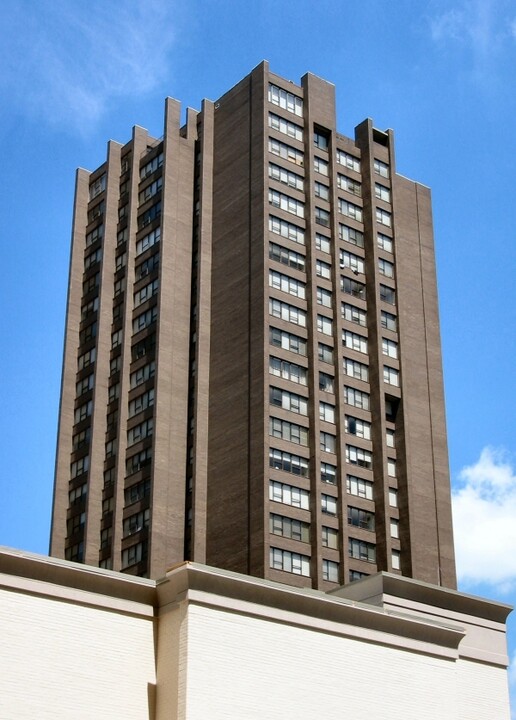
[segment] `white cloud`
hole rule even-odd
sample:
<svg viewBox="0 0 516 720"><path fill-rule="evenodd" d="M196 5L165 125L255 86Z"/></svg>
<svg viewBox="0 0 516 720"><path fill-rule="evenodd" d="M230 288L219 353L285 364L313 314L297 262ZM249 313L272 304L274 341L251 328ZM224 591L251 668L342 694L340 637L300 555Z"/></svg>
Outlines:
<svg viewBox="0 0 516 720"><path fill-rule="evenodd" d="M173 3L168 0L148 0L144 3L132 0L116 3L94 0L87 3L79 3L61 0L41 4L24 1L12 4L4 19L3 46L0 56L4 69L0 82L8 92L10 103L53 124L70 124L83 133L101 118L114 98L147 93L163 80L168 70L168 56L174 39L172 16Z"/></svg>
<svg viewBox="0 0 516 720"><path fill-rule="evenodd" d="M462 585L486 583L495 586L500 593L509 593L516 585L516 473L505 452L486 447L475 464L466 467L460 472L458 486L452 493L455 543L458 578Z"/></svg>

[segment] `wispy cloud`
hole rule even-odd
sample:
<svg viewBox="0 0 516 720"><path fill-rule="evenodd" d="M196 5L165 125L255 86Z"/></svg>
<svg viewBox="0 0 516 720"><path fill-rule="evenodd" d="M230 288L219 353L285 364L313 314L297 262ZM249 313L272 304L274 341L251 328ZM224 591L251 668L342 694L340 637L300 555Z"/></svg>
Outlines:
<svg viewBox="0 0 516 720"><path fill-rule="evenodd" d="M453 493L453 514L458 578L462 585L487 584L494 586L499 593L509 593L516 585L516 472L507 453L486 447L475 464L464 468L460 473L458 487Z"/></svg>
<svg viewBox="0 0 516 720"><path fill-rule="evenodd" d="M95 0L85 3L56 0L42 4L20 0L3 11L3 39L0 57L3 67L0 83L8 102L13 103L23 112L29 112L53 124L71 124L81 132L86 132L106 113L113 98L147 93L162 81L168 69L168 55L175 39L172 11L174 4L168 0L148 0L144 3L132 0L116 3Z"/></svg>

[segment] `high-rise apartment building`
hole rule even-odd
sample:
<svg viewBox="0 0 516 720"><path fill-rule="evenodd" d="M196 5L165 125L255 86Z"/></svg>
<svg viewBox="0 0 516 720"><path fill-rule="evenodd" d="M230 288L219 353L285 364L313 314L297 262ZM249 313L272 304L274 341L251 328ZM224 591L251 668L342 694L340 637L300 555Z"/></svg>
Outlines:
<svg viewBox="0 0 516 720"><path fill-rule="evenodd" d="M215 103L204 100L200 113L189 110L182 125L178 101L166 100L164 136L156 140L137 126L128 144L109 143L106 162L94 172L78 171L75 205L51 545L52 555L139 575L158 577L173 563L186 559L301 586L328 589L383 569L439 585L455 586L455 577L430 196L429 189L396 173L392 131L378 131L369 119L357 126L354 140L336 132L334 85L307 73L299 86L272 74L265 61Z"/></svg>

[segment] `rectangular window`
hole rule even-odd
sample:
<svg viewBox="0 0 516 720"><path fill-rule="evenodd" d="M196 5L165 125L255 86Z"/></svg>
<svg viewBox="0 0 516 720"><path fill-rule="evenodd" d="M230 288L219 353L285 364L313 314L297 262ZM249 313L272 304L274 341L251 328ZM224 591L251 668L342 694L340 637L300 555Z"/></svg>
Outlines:
<svg viewBox="0 0 516 720"><path fill-rule="evenodd" d="M388 458L387 463L387 472L388 476L392 477L396 477L396 461L393 459Z"/></svg>
<svg viewBox="0 0 516 720"><path fill-rule="evenodd" d="M396 301L396 297L395 290L392 288L382 284L380 284L380 299L384 302L394 305Z"/></svg>
<svg viewBox="0 0 516 720"><path fill-rule="evenodd" d="M330 244L330 239L316 232L316 249L328 254L330 254L331 245Z"/></svg>
<svg viewBox="0 0 516 720"><path fill-rule="evenodd" d="M158 227L136 242L136 256L140 255L140 254L160 241L161 229Z"/></svg>
<svg viewBox="0 0 516 720"><path fill-rule="evenodd" d="M335 407L327 402L320 401L319 406L319 416L322 421L331 423L335 423Z"/></svg>
<svg viewBox="0 0 516 720"><path fill-rule="evenodd" d="M90 365L95 361L96 357L96 348L92 348L92 349L82 354L78 358L78 371Z"/></svg>
<svg viewBox="0 0 516 720"><path fill-rule="evenodd" d="M322 564L322 574L323 580L330 582L339 583L339 563L332 561L323 559Z"/></svg>
<svg viewBox="0 0 516 720"><path fill-rule="evenodd" d="M69 505L72 507L80 502L81 498L86 496L88 488L87 487L87 483L85 483L73 489L69 493Z"/></svg>
<svg viewBox="0 0 516 720"><path fill-rule="evenodd" d="M315 223L323 226L324 227L330 227L330 213L326 210L319 207L315 207Z"/></svg>
<svg viewBox="0 0 516 720"><path fill-rule="evenodd" d="M161 213L161 202L157 202L138 217L138 229L142 229L148 225L156 219L160 217Z"/></svg>
<svg viewBox="0 0 516 720"><path fill-rule="evenodd" d="M273 163L269 163L269 177L274 180L300 191L303 191L304 182L303 177L295 173Z"/></svg>
<svg viewBox="0 0 516 720"><path fill-rule="evenodd" d="M149 479L146 479L135 484L124 490L124 496L125 504L129 505L139 501L150 494L150 490L151 484Z"/></svg>
<svg viewBox="0 0 516 720"><path fill-rule="evenodd" d="M359 159L344 151L337 149L336 155L337 163L338 163L356 172L360 172L360 161Z"/></svg>
<svg viewBox="0 0 516 720"><path fill-rule="evenodd" d="M399 372L397 369L385 366L383 368L383 378L385 383L393 386L398 387L399 385Z"/></svg>
<svg viewBox="0 0 516 720"><path fill-rule="evenodd" d="M127 445L129 446L133 445L142 440L153 435L153 418L146 420L127 431Z"/></svg>
<svg viewBox="0 0 516 720"><path fill-rule="evenodd" d="M394 358L398 358L398 346L397 342L383 338L382 339L382 353L387 356Z"/></svg>
<svg viewBox="0 0 516 720"><path fill-rule="evenodd" d="M392 568L395 570L400 570L401 568L400 552L396 550L392 550L391 558Z"/></svg>
<svg viewBox="0 0 516 720"><path fill-rule="evenodd" d="M138 316L133 320L133 333L136 333L148 327L156 321L157 315L157 307L155 306Z"/></svg>
<svg viewBox="0 0 516 720"><path fill-rule="evenodd" d="M276 289L299 298L305 299L305 283L273 270L269 270L269 286Z"/></svg>
<svg viewBox="0 0 516 720"><path fill-rule="evenodd" d="M321 494L321 506L322 512L329 515L336 516L337 514L337 500L336 498L326 494Z"/></svg>
<svg viewBox="0 0 516 720"><path fill-rule="evenodd" d="M321 481L329 484L336 485L336 475L337 469L335 465L325 462L321 462Z"/></svg>
<svg viewBox="0 0 516 720"><path fill-rule="evenodd" d="M329 146L329 134L325 131L316 128L314 131L314 146L321 150L327 151Z"/></svg>
<svg viewBox="0 0 516 720"><path fill-rule="evenodd" d="M275 113L269 112L268 123L270 128L297 140L302 142L303 138L303 128L300 126L281 117Z"/></svg>
<svg viewBox="0 0 516 720"><path fill-rule="evenodd" d="M390 536L393 538L399 539L399 521L396 519L390 519Z"/></svg>
<svg viewBox="0 0 516 720"><path fill-rule="evenodd" d="M344 389L345 401L348 405L366 410L370 410L369 403L369 394L358 390L354 388L349 386L345 386Z"/></svg>
<svg viewBox="0 0 516 720"><path fill-rule="evenodd" d="M389 278L394 278L394 264L382 258L378 258L378 263L379 273Z"/></svg>
<svg viewBox="0 0 516 720"><path fill-rule="evenodd" d="M272 468L304 477L308 477L309 469L309 464L308 460L299 456L286 452L271 448L269 450L269 464Z"/></svg>
<svg viewBox="0 0 516 720"><path fill-rule="evenodd" d="M159 177L153 182L148 185L142 190L139 193L138 199L140 205L146 202L157 194L162 188L162 177Z"/></svg>
<svg viewBox="0 0 516 720"><path fill-rule="evenodd" d="M102 249L98 247L98 249L86 256L84 260L84 270L86 271L94 265L100 262L102 258Z"/></svg>
<svg viewBox="0 0 516 720"><path fill-rule="evenodd" d="M364 420L350 416L346 415L345 418L345 429L347 433L352 434L363 439L367 440L371 440L371 424Z"/></svg>
<svg viewBox="0 0 516 720"><path fill-rule="evenodd" d="M306 356L306 340L296 335L271 327L269 333L270 344L276 347L280 347L286 350L293 352L302 356Z"/></svg>
<svg viewBox="0 0 516 720"><path fill-rule="evenodd" d="M159 267L160 257L159 251L155 253L146 259L135 267L135 281L137 281L148 275Z"/></svg>
<svg viewBox="0 0 516 720"><path fill-rule="evenodd" d="M330 291L317 287L316 292L317 303L327 308L331 308L332 304L332 294Z"/></svg>
<svg viewBox="0 0 516 720"><path fill-rule="evenodd" d="M92 200L105 190L106 186L106 174L104 173L89 185L89 197L90 201Z"/></svg>
<svg viewBox="0 0 516 720"><path fill-rule="evenodd" d="M271 417L269 420L269 432L270 436L304 446L308 446L308 428L286 421Z"/></svg>
<svg viewBox="0 0 516 720"><path fill-rule="evenodd" d="M330 195L328 186L318 181L315 181L314 186L314 193L315 197L320 198L326 201L329 201L329 195Z"/></svg>
<svg viewBox="0 0 516 720"><path fill-rule="evenodd" d="M390 488L389 491L389 505L392 507L398 507L398 492L395 488Z"/></svg>
<svg viewBox="0 0 516 720"><path fill-rule="evenodd" d="M365 542L354 538L348 538L348 551L349 557L373 563L376 562L376 549L374 544Z"/></svg>
<svg viewBox="0 0 516 720"><path fill-rule="evenodd" d="M334 377L323 372L319 372L319 389L324 392L330 393L334 394Z"/></svg>
<svg viewBox="0 0 516 720"><path fill-rule="evenodd" d="M85 456L70 464L70 476L72 480L87 472L89 468L89 455L85 455Z"/></svg>
<svg viewBox="0 0 516 720"><path fill-rule="evenodd" d="M75 424L79 423L88 417L91 416L92 412L93 404L91 400L77 407L74 414L74 420Z"/></svg>
<svg viewBox="0 0 516 720"><path fill-rule="evenodd" d="M272 501L307 510L309 509L309 495L308 491L283 483L271 480L269 481L269 499Z"/></svg>
<svg viewBox="0 0 516 720"><path fill-rule="evenodd" d="M387 187L378 183L375 183L375 197L386 202L390 202L390 189Z"/></svg>
<svg viewBox="0 0 516 720"><path fill-rule="evenodd" d="M146 409L154 405L154 388L151 389L138 396L129 402L128 411L128 417L130 418L141 412Z"/></svg>
<svg viewBox="0 0 516 720"><path fill-rule="evenodd" d="M273 216L269 216L269 229L271 232L286 238L296 243L304 245L305 239L304 230L301 228L291 223Z"/></svg>
<svg viewBox="0 0 516 720"><path fill-rule="evenodd" d="M294 574L310 577L310 557L277 548L271 547L270 550L270 567L273 569L280 570Z"/></svg>
<svg viewBox="0 0 516 720"><path fill-rule="evenodd" d="M377 233L377 243L379 248L389 253L393 253L393 239L390 237L382 233Z"/></svg>
<svg viewBox="0 0 516 720"><path fill-rule="evenodd" d="M342 317L349 322L365 327L367 326L366 312L363 310L355 306L348 303L341 303L341 309Z"/></svg>
<svg viewBox="0 0 516 720"><path fill-rule="evenodd" d="M357 527L370 531L375 531L375 517L373 512L369 512L355 507L348 506L347 510L348 524Z"/></svg>
<svg viewBox="0 0 516 720"><path fill-rule="evenodd" d="M346 445L346 462L363 467L368 469L372 469L372 456L371 452L355 446Z"/></svg>
<svg viewBox="0 0 516 720"><path fill-rule="evenodd" d="M269 302L269 312L272 316L302 327L306 327L306 312L296 307L270 297Z"/></svg>
<svg viewBox="0 0 516 720"><path fill-rule="evenodd" d="M143 165L140 169L140 179L143 180L157 170L163 163L163 153L161 152L156 156Z"/></svg>
<svg viewBox="0 0 516 720"><path fill-rule="evenodd" d="M146 540L129 547L122 551L122 570L143 561L147 560L148 546L148 541Z"/></svg>
<svg viewBox="0 0 516 720"><path fill-rule="evenodd" d="M331 265L327 263L320 260L316 260L316 274L320 277L327 279L331 279Z"/></svg>
<svg viewBox="0 0 516 720"><path fill-rule="evenodd" d="M318 345L318 359L323 362L333 364L333 347L320 343Z"/></svg>
<svg viewBox="0 0 516 720"><path fill-rule="evenodd" d="M294 363L293 363L271 356L269 359L269 371L271 374L301 385L307 385L307 369Z"/></svg>
<svg viewBox="0 0 516 720"><path fill-rule="evenodd" d="M359 197L362 195L361 188L361 183L347 176L338 173L337 178L337 184L340 189L344 190L353 194Z"/></svg>
<svg viewBox="0 0 516 720"><path fill-rule="evenodd" d="M395 431L391 429L387 429L386 432L386 443L387 447L395 448Z"/></svg>
<svg viewBox="0 0 516 720"><path fill-rule="evenodd" d="M386 178L390 177L389 165L377 159L374 159L374 172L380 176Z"/></svg>
<svg viewBox="0 0 516 720"><path fill-rule="evenodd" d="M338 549L338 532L336 529L324 526L322 526L322 547L328 547L334 549Z"/></svg>
<svg viewBox="0 0 516 720"><path fill-rule="evenodd" d="M133 455L128 458L126 462L126 471L128 474L132 474L150 466L152 461L152 448L149 447L134 455ZM126 501L127 504L127 498Z"/></svg>
<svg viewBox="0 0 516 720"><path fill-rule="evenodd" d="M269 203L273 206L292 214L302 218L304 217L304 203L296 200L285 194L275 190L269 189Z"/></svg>
<svg viewBox="0 0 516 720"><path fill-rule="evenodd" d="M367 382L369 381L369 369L367 365L351 359L344 358L343 367L345 374L351 377Z"/></svg>
<svg viewBox="0 0 516 720"><path fill-rule="evenodd" d="M300 395L283 390L279 388L270 387L269 392L269 398L271 406L281 407L282 409L306 416L308 411L308 400Z"/></svg>
<svg viewBox="0 0 516 720"><path fill-rule="evenodd" d="M347 330L342 330L342 343L344 347L363 353L367 353L367 338L360 335Z"/></svg>
<svg viewBox="0 0 516 720"><path fill-rule="evenodd" d="M159 280L155 279L150 283L146 285L133 295L134 304L134 308L135 308L147 301L157 293L159 284Z"/></svg>
<svg viewBox="0 0 516 720"><path fill-rule="evenodd" d="M316 156L314 158L314 170L318 173L327 177L329 173L329 163L325 160Z"/></svg>
<svg viewBox="0 0 516 720"><path fill-rule="evenodd" d="M88 220L88 224L92 222L103 215L105 211L105 203L103 199L102 201L98 203L92 208L88 211L88 215L87 220Z"/></svg>
<svg viewBox="0 0 516 720"><path fill-rule="evenodd" d="M339 209L340 213L346 216L356 220L358 222L362 222L362 208L348 201L339 198Z"/></svg>
<svg viewBox="0 0 516 720"><path fill-rule="evenodd" d="M95 242L103 240L104 232L104 225L101 224L95 228L90 232L86 235L86 239L85 244L87 248L94 244Z"/></svg>
<svg viewBox="0 0 516 720"><path fill-rule="evenodd" d="M332 336L332 321L331 319L321 315L317 315L317 330L322 333L328 335Z"/></svg>
<svg viewBox="0 0 516 720"><path fill-rule="evenodd" d="M363 274L365 271L364 260L357 255L346 251L340 250L340 265L341 269L345 268L349 268L354 272Z"/></svg>
<svg viewBox="0 0 516 720"><path fill-rule="evenodd" d="M296 165L302 167L304 163L304 157L303 152L287 144L273 138L269 138L268 147L270 153Z"/></svg>
<svg viewBox="0 0 516 720"><path fill-rule="evenodd" d="M273 84L269 84L268 93L268 98L269 102L302 118L303 112L303 103L301 98Z"/></svg>
<svg viewBox="0 0 516 720"><path fill-rule="evenodd" d="M310 527L309 523L276 514L270 514L270 533L302 542L310 542Z"/></svg>
<svg viewBox="0 0 516 720"><path fill-rule="evenodd" d="M150 520L150 507L144 510L130 516L123 521L123 537L127 537L140 531L149 526Z"/></svg>
<svg viewBox="0 0 516 720"><path fill-rule="evenodd" d="M352 295L354 297L364 300L366 299L366 292L364 283L354 280L350 278L341 276L341 290L343 293Z"/></svg>
<svg viewBox="0 0 516 720"><path fill-rule="evenodd" d="M362 248L364 247L364 237L362 232L343 224L339 224L339 238L344 241Z"/></svg>
<svg viewBox="0 0 516 720"><path fill-rule="evenodd" d="M134 388L145 382L150 378L154 377L155 371L155 362L153 361L133 372L130 376L130 387Z"/></svg>
<svg viewBox="0 0 516 720"><path fill-rule="evenodd" d="M346 482L346 487L348 494L369 500L373 500L373 483L369 481L351 475L347 475Z"/></svg>
<svg viewBox="0 0 516 720"><path fill-rule="evenodd" d="M275 243L271 242L269 244L269 257L270 259L303 272L305 271L305 257L301 254L283 247Z"/></svg>
<svg viewBox="0 0 516 720"><path fill-rule="evenodd" d="M336 452L336 437L330 433L324 432L320 432L320 449L325 452L334 453Z"/></svg>
<svg viewBox="0 0 516 720"><path fill-rule="evenodd" d="M384 225L388 227L392 227L392 218L390 213L382 209L377 207L376 210L376 218L377 222Z"/></svg>
<svg viewBox="0 0 516 720"><path fill-rule="evenodd" d="M385 311L381 311L381 326L384 328L395 332L397 329L397 325L396 316L392 314Z"/></svg>
<svg viewBox="0 0 516 720"><path fill-rule="evenodd" d="M76 396L78 397L89 390L93 389L94 379L94 374L92 373L76 383Z"/></svg>

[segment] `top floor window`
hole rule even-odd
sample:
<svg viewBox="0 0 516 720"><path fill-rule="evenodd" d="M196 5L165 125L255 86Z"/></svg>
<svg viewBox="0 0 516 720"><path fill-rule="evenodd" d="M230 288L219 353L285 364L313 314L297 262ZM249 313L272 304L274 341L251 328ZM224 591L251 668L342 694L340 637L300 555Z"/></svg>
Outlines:
<svg viewBox="0 0 516 720"><path fill-rule="evenodd" d="M318 149L322 150L327 151L329 147L329 134L325 131L319 128L314 128L314 144Z"/></svg>
<svg viewBox="0 0 516 720"><path fill-rule="evenodd" d="M374 172L380 176L386 178L388 178L390 175L389 165L377 159L374 159Z"/></svg>
<svg viewBox="0 0 516 720"><path fill-rule="evenodd" d="M301 99L295 95L273 84L269 84L268 93L268 101L300 117L303 115L303 103Z"/></svg>
<svg viewBox="0 0 516 720"><path fill-rule="evenodd" d="M337 150L337 162L342 165L357 172L360 172L360 160L354 156L346 152L341 150Z"/></svg>

